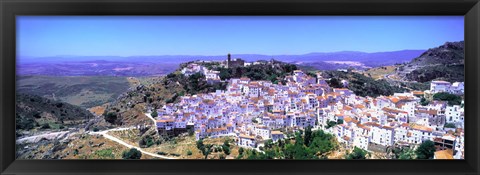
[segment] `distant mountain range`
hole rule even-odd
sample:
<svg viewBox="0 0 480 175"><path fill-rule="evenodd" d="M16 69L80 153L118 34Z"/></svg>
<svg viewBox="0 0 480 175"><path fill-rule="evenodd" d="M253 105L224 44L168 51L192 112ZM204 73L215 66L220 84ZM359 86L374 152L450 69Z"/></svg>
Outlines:
<svg viewBox="0 0 480 175"><path fill-rule="evenodd" d="M18 58L17 70L19 75L42 75L65 76L87 76L98 75L121 76L145 76L166 74L178 68L178 64L185 62L197 60L214 61L221 61L226 60L226 54L224 55L209 56L195 55L172 55L150 56L131 56L127 57L115 56L71 56L67 55L48 57L22 57ZM368 53L364 52L350 51L323 53L312 53L300 55L272 55L250 54L232 54L232 58L240 58L249 62L260 60L269 60L273 59L284 62L293 63L298 65L309 66L315 69L324 70L333 70L343 68L353 67L359 69L390 65L408 62L422 54L426 50L400 50L402 51L380 52Z"/></svg>
<svg viewBox="0 0 480 175"><path fill-rule="evenodd" d="M402 51L380 52L369 53L365 52L347 51L323 53L311 53L300 55L272 55L250 54L232 54L232 58L240 58L250 62L260 60L268 60L273 59L286 62L308 62L331 61L355 61L364 63L370 66L374 66L380 64L377 62L400 63L407 62L423 53L426 50L400 50ZM131 56L127 57L115 56L64 56L42 57L21 57L18 59L20 64L29 63L53 63L102 61L115 62L146 62L157 63L161 62L174 63L178 63L197 60L204 60L208 61L217 60L226 60L226 54L224 55L209 56L195 55L171 55L149 56Z"/></svg>

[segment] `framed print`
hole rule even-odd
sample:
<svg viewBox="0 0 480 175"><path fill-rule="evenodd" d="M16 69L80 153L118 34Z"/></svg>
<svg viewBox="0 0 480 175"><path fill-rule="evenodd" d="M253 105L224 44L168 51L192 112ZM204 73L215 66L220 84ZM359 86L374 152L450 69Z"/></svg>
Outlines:
<svg viewBox="0 0 480 175"><path fill-rule="evenodd" d="M478 174L478 168L478 74L478 1L390 1L386 2L366 1L359 2L341 1L201 1L73 1L2 1L1 112L1 173L6 174L114 174L118 173L137 174L213 174L217 173L306 174L320 173L335 174L369 174L373 173L412 174Z"/></svg>

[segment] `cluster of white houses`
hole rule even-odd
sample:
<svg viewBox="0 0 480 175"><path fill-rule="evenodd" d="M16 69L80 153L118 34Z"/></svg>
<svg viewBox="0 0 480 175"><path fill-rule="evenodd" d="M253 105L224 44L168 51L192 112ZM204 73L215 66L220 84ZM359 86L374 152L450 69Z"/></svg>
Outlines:
<svg viewBox="0 0 480 175"><path fill-rule="evenodd" d="M464 83L462 82L456 82L452 83L444 81L433 81L432 80L430 90L426 92L429 93L434 93L445 92L453 94L463 94L464 92Z"/></svg>
<svg viewBox="0 0 480 175"><path fill-rule="evenodd" d="M319 73L316 78L309 76L297 69L292 76L287 76L285 85L273 83L269 81L252 81L248 78L235 78L228 80L228 85L225 91L218 90L213 93L182 96L180 102L175 104L170 103L158 110L157 128L161 131L181 130L190 127L194 128L196 139L210 137L235 136L239 146L256 148L266 140L271 139L275 141L286 138L289 132L303 129L308 126L328 132L335 135L338 141L350 148L357 147L371 151L381 150L395 145L417 145L426 140L434 140L438 151L451 152L450 158L463 159L464 134L463 129L464 123L464 111L462 106L448 106L446 102L434 101L425 106L419 104L421 93L416 92L396 93L391 96L381 96L376 98L356 96L353 92L345 88L331 88ZM458 94L463 93L463 83L456 83L449 85L443 82L433 81L430 92L449 92ZM209 71L200 65L191 65L184 73L194 72L199 69L207 75ZM448 122L450 127L445 127Z"/></svg>
<svg viewBox="0 0 480 175"><path fill-rule="evenodd" d="M182 69L181 73L185 75L186 76L190 76L196 73L200 73L204 75L208 83L214 83L219 82L221 81L219 75L219 73L221 72L217 71L210 70L203 66L195 63L191 63L193 64L188 64L186 67Z"/></svg>

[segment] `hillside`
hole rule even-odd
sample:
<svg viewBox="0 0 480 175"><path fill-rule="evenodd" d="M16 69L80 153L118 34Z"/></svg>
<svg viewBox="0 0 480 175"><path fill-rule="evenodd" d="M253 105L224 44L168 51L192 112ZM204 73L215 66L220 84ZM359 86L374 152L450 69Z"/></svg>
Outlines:
<svg viewBox="0 0 480 175"><path fill-rule="evenodd" d="M400 50L402 51L380 52L375 52L371 53L346 51L341 52L321 53L312 53L296 57L291 61L302 62L299 64L309 64L313 63L317 64L316 67L322 70L329 68L328 65L340 68L344 68L348 66L360 68L375 67L393 65L398 63L402 63L409 62L413 58L424 52L424 50ZM357 65L349 65L348 62L355 62ZM280 56L280 60L285 61L281 58Z"/></svg>
<svg viewBox="0 0 480 175"><path fill-rule="evenodd" d="M100 76L17 76L17 92L37 95L43 97L68 103L82 107L87 108L101 105L109 102L113 102L119 95L127 91L130 86L130 83L126 77Z"/></svg>
<svg viewBox="0 0 480 175"><path fill-rule="evenodd" d="M66 103L52 100L38 96L25 94L17 93L16 100L16 123L17 135L21 135L26 132L27 135L31 131L60 130L66 128L75 128L81 126L89 119L94 118L94 116L88 111L79 107Z"/></svg>
<svg viewBox="0 0 480 175"><path fill-rule="evenodd" d="M331 79L327 83L332 87L337 88L341 88L343 87L340 82L342 80L348 80L348 89L352 90L356 95L366 97L364 96L377 97L381 95L387 96L394 93L398 93L407 91L407 89L396 86L392 86L389 82L383 79L379 80L376 80L370 77L368 77L359 73L352 72L332 71L322 71L322 77Z"/></svg>
<svg viewBox="0 0 480 175"><path fill-rule="evenodd" d="M378 67L367 69L363 72L361 73L364 75L376 79L374 80L382 79L389 74L394 73L397 67L394 65L392 66L386 66Z"/></svg>
<svg viewBox="0 0 480 175"><path fill-rule="evenodd" d="M451 82L458 81L464 81L464 41L458 42L446 42L445 44L438 47L429 49L418 57L413 59L411 62L399 66L397 70L397 74L405 80L410 81L424 82L428 82L434 80L443 80Z"/></svg>
<svg viewBox="0 0 480 175"><path fill-rule="evenodd" d="M144 120L149 120L143 113L148 107L159 108L166 104L178 101L180 96L188 94L195 95L193 94L214 92L219 89L226 89L227 82L222 82L214 84L208 84L203 74L198 73L188 77L181 74L181 69L191 62L180 64L180 68L174 72L162 77L152 77L147 79L143 79L143 83L123 94L114 102L107 106L105 114L112 113L116 114L116 118L112 123L119 125L132 125L140 123ZM292 73L297 68L296 65L281 62L274 60L269 61L261 61L262 64L253 65L245 67L229 68L223 68L218 62L198 63L210 69L220 71L220 78L224 80L232 78L248 77L254 80L267 80L277 83L287 75Z"/></svg>
<svg viewBox="0 0 480 175"><path fill-rule="evenodd" d="M428 66L424 67L414 70L406 75L406 78L413 81L422 82L428 82L434 80L444 80L450 82L464 82L465 75L464 71L465 71L464 65L462 64L460 65L440 65Z"/></svg>
<svg viewBox="0 0 480 175"><path fill-rule="evenodd" d="M461 42L446 42L445 44L438 47L429 49L423 53L418 57L409 62L408 65L428 66L431 65L439 64L443 65L458 64L464 64L464 41L459 41Z"/></svg>

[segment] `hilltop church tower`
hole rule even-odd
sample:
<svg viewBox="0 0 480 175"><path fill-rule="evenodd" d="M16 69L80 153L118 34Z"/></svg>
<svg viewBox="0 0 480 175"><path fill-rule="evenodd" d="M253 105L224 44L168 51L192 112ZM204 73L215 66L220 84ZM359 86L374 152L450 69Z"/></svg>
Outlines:
<svg viewBox="0 0 480 175"><path fill-rule="evenodd" d="M230 63L231 65L231 55L232 54L228 53L227 58L227 68L230 68L231 67Z"/></svg>
<svg viewBox="0 0 480 175"><path fill-rule="evenodd" d="M229 53L228 52L226 64L227 68L231 68L244 66L245 62L245 61L239 58L232 60L231 58L231 54Z"/></svg>

